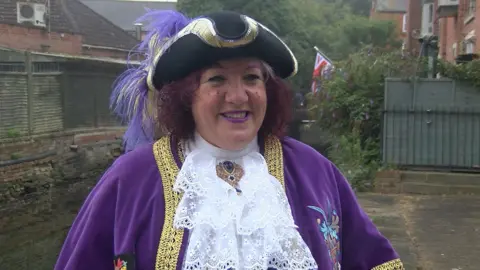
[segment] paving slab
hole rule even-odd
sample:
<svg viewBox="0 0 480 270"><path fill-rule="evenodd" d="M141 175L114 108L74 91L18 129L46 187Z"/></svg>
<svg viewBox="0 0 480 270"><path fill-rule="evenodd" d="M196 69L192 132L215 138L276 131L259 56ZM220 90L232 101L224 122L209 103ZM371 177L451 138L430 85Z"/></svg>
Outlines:
<svg viewBox="0 0 480 270"><path fill-rule="evenodd" d="M406 269L429 270L479 270L478 262L480 257L480 196L466 196L462 195L440 196L405 195L361 194L357 195L362 206L380 230L391 242L396 249L403 261Z"/></svg>
<svg viewBox="0 0 480 270"><path fill-rule="evenodd" d="M410 211L406 214L407 218L408 227L421 255L423 265L424 269L447 269L476 270L480 269L479 263L480 255L480 196L422 196L420 197L407 197L402 201L409 205Z"/></svg>
<svg viewBox="0 0 480 270"><path fill-rule="evenodd" d="M416 269L419 264L416 257L416 253L410 237L408 234L402 210L398 205L399 195L388 195L368 193L361 193L357 195L362 206L372 220L383 235L388 238L401 258L406 269Z"/></svg>

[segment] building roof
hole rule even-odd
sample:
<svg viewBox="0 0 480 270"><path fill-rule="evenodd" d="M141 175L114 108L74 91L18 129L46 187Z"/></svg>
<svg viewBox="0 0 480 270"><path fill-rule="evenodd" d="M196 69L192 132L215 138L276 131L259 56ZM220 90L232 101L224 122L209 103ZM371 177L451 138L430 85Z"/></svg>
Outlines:
<svg viewBox="0 0 480 270"><path fill-rule="evenodd" d="M396 12L403 13L407 12L408 4L408 0L375 0L373 3L373 7L376 12ZM421 0L416 0L419 1Z"/></svg>
<svg viewBox="0 0 480 270"><path fill-rule="evenodd" d="M111 22L84 4L77 0L50 0L50 30L53 32L82 34L84 45L92 45L130 50L137 45L138 41L133 36ZM25 0L0 0L0 23L18 25L17 20L17 2L28 2ZM45 3L45 0L30 0L30 2Z"/></svg>
<svg viewBox="0 0 480 270"><path fill-rule="evenodd" d="M124 30L135 30L134 22L146 12L146 9L167 10L176 10L176 1L167 1L129 0L79 0L84 4L103 16Z"/></svg>

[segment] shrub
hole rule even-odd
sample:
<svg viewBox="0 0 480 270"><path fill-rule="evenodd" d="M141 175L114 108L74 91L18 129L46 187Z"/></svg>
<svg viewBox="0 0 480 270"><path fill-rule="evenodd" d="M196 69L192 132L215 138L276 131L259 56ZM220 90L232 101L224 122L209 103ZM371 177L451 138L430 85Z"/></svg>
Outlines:
<svg viewBox="0 0 480 270"><path fill-rule="evenodd" d="M310 118L315 120L318 127L328 133L328 144L332 145L328 152L328 156L346 176L355 188L362 190L372 186L371 180L381 163L381 124L384 96L385 78L390 77L404 78L412 80L416 78L418 74L426 74L426 60L404 55L399 52L388 52L378 49L366 48L352 55L347 60L335 63L335 69L324 77L320 83L320 90L315 95L309 94L308 98L309 114ZM460 65L439 61L436 67L438 72L441 76L463 81L469 81L480 88L480 61L475 61Z"/></svg>

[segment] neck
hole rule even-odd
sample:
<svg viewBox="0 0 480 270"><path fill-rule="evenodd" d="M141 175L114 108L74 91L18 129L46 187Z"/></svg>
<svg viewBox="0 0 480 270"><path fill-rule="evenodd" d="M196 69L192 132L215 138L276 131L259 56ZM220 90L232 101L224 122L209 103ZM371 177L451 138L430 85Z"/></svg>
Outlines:
<svg viewBox="0 0 480 270"><path fill-rule="evenodd" d="M185 154L187 155L191 152L195 150L202 150L208 152L217 158L224 159L232 159L239 158L248 154L252 152L259 152L259 149L257 136L249 143L243 148L235 151L223 149L214 145L214 144L210 143L203 138L199 133L195 133L194 138L185 143Z"/></svg>

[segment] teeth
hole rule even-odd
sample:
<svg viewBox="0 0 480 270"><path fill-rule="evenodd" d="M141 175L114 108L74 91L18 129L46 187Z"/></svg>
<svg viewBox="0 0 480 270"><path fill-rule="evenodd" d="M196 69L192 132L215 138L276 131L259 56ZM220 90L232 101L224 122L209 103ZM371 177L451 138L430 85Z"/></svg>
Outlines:
<svg viewBox="0 0 480 270"><path fill-rule="evenodd" d="M239 112L237 113L225 113L224 115L229 118L245 118L247 114L247 112Z"/></svg>

